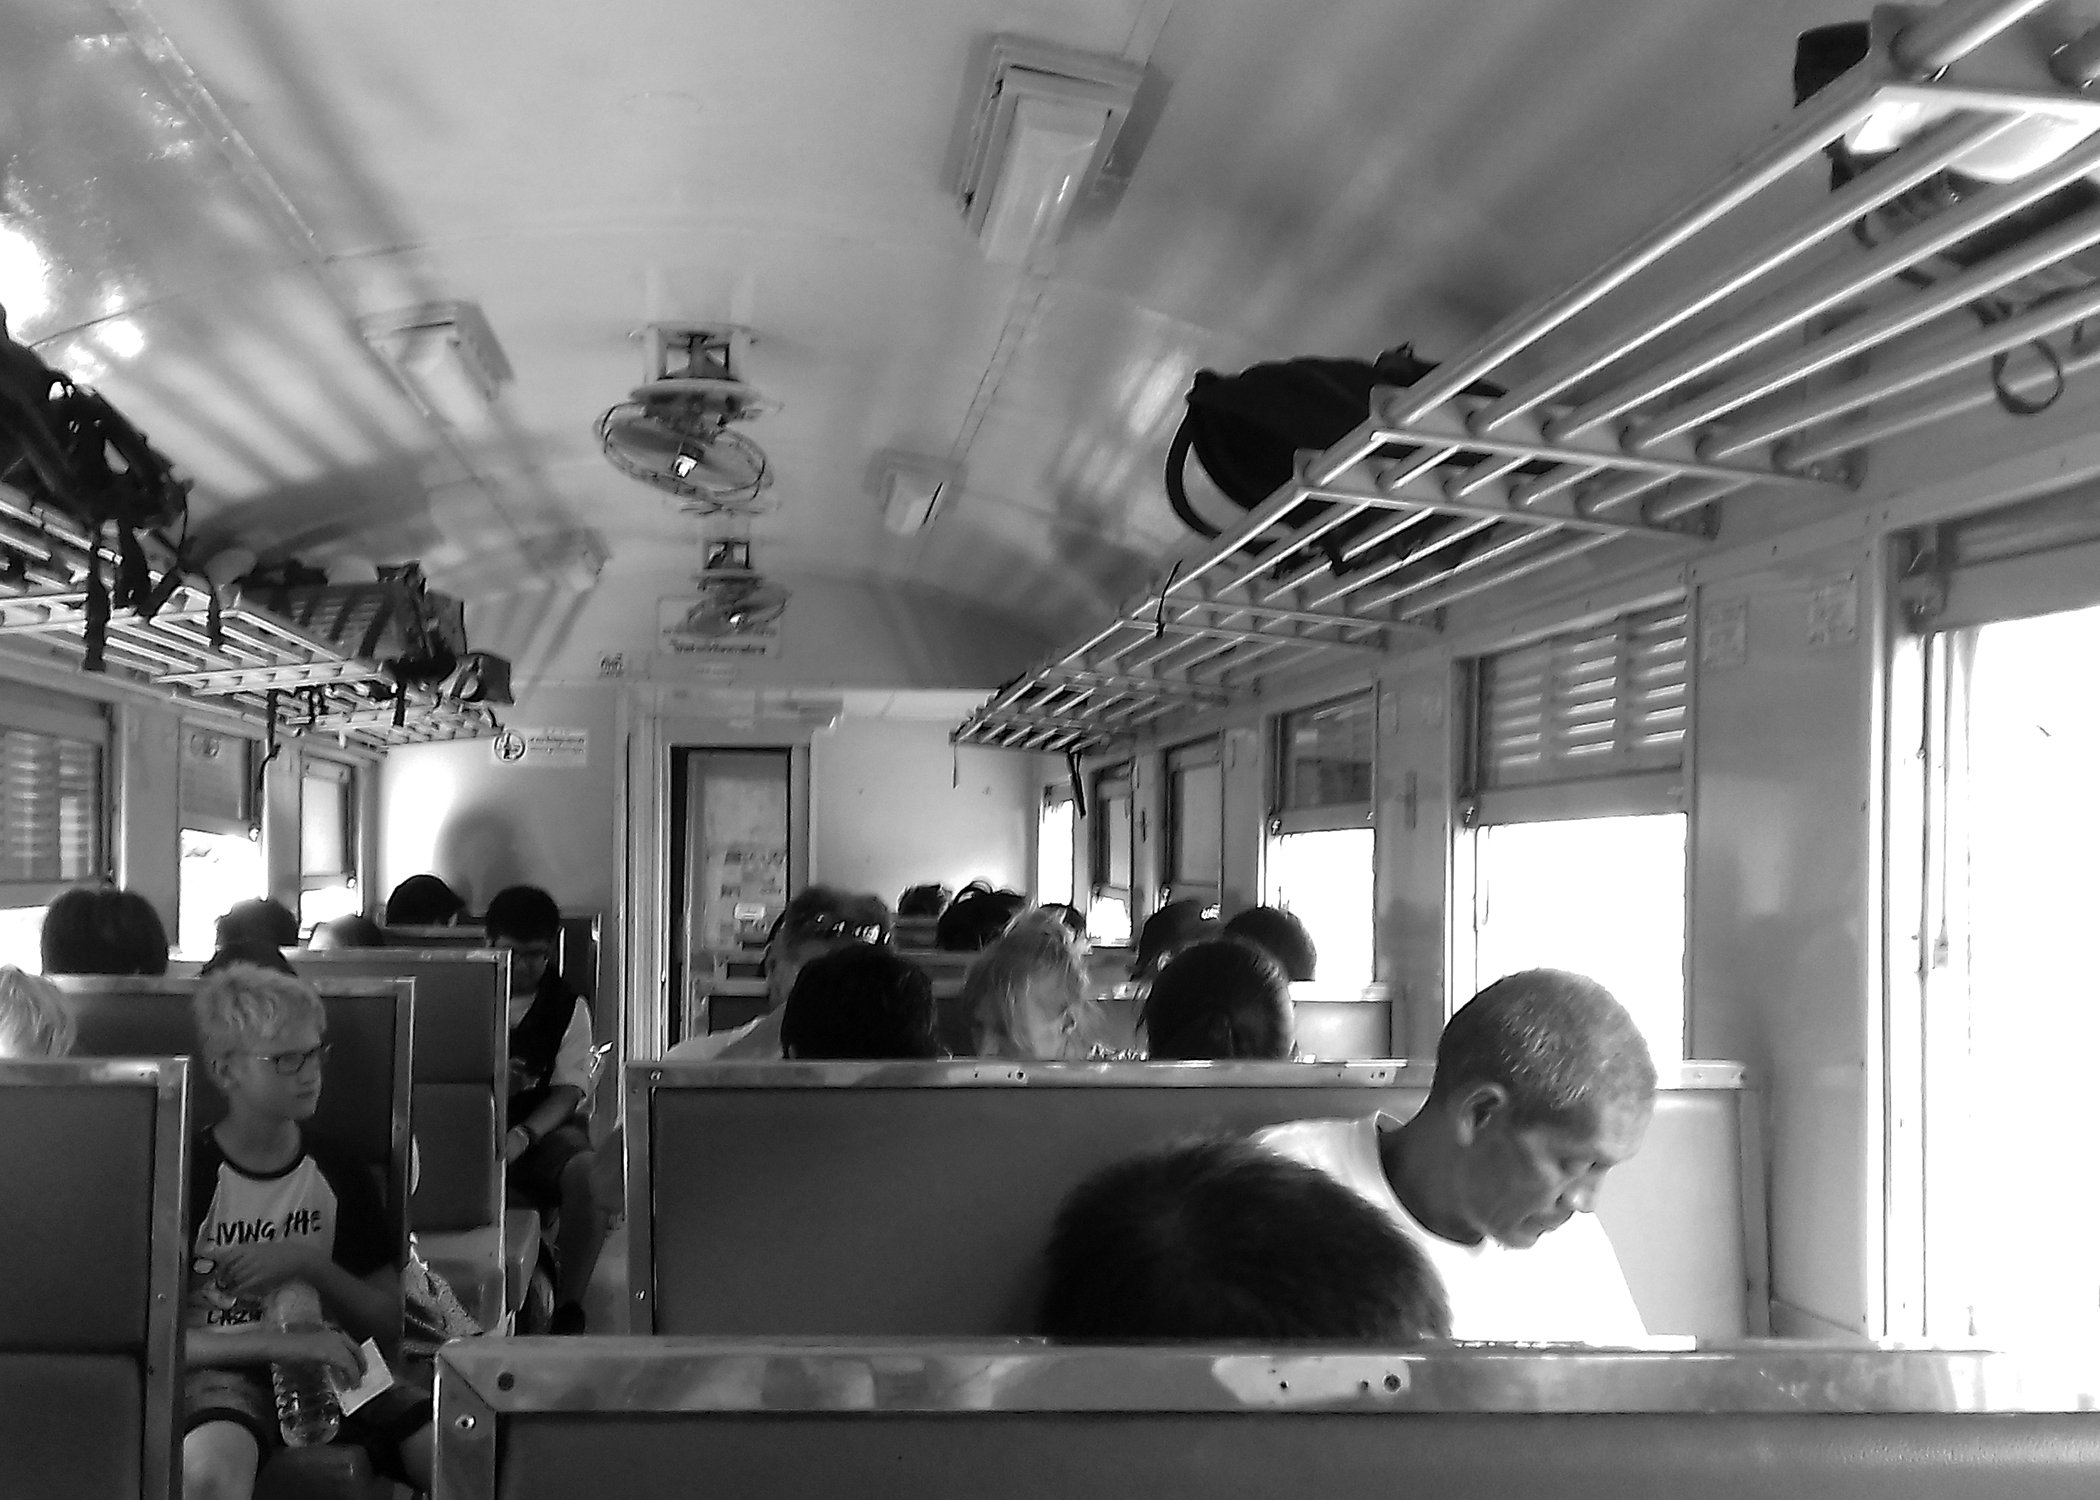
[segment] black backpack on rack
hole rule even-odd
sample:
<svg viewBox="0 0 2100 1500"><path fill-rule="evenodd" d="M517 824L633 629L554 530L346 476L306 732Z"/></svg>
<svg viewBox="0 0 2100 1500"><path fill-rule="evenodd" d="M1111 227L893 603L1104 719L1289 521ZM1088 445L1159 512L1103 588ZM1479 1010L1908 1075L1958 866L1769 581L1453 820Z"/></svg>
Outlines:
<svg viewBox="0 0 2100 1500"><path fill-rule="evenodd" d="M8 335L4 310L0 310L0 480L18 488L33 502L74 520L90 537L84 671L103 671L106 628L112 604L151 619L168 590L155 588L140 536L177 526L186 520L188 484L177 478L169 462L103 398L56 371ZM110 531L119 557L113 589L104 577L99 545Z"/></svg>

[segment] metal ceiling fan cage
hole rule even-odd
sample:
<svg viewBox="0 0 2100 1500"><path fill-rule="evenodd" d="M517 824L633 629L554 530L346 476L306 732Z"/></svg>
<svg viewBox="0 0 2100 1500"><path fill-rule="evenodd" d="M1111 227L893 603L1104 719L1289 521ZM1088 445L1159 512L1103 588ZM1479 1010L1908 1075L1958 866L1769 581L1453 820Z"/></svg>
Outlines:
<svg viewBox="0 0 2100 1500"><path fill-rule="evenodd" d="M750 332L736 325L653 323L640 330L649 378L599 418L595 430L606 459L628 476L670 494L686 514L753 516L770 508L771 468L763 449L736 427L778 407L739 376Z"/></svg>

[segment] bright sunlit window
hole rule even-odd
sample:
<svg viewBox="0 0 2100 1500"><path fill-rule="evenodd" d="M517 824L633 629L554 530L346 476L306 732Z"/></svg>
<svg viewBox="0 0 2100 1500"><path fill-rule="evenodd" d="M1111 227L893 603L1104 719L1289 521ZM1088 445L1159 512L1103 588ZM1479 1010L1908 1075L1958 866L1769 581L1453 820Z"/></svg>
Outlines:
<svg viewBox="0 0 2100 1500"><path fill-rule="evenodd" d="M1266 901L1289 910L1306 924L1317 953L1316 978L1321 984L1359 988L1372 982L1374 967L1374 920L1375 836L1370 828L1354 828L1274 835L1268 844Z"/></svg>
<svg viewBox="0 0 2100 1500"><path fill-rule="evenodd" d="M16 908L0 908L0 965L13 965L34 974L41 968L40 940L44 906Z"/></svg>
<svg viewBox="0 0 2100 1500"><path fill-rule="evenodd" d="M1060 797L1044 802L1039 815L1036 892L1038 904L1072 903L1075 824L1075 808L1071 797Z"/></svg>
<svg viewBox="0 0 2100 1500"><path fill-rule="evenodd" d="M1477 985L1483 986L1507 974L1542 967L1574 970L1602 983L1631 1012L1658 1063L1677 1060L1684 1055L1685 816L1681 812L1510 824L1481 828L1475 834L1474 938Z"/></svg>
<svg viewBox="0 0 2100 1500"><path fill-rule="evenodd" d="M176 949L181 958L207 959L215 949L215 921L237 902L267 896L267 879L261 842L245 833L222 833L186 828L181 833L179 920Z"/></svg>

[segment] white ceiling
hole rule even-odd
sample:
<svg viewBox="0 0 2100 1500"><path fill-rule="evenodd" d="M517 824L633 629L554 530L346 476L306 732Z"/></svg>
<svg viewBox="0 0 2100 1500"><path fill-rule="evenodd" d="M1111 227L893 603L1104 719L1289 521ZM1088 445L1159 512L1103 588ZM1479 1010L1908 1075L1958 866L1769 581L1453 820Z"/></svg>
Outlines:
<svg viewBox="0 0 2100 1500"><path fill-rule="evenodd" d="M749 429L778 471L778 510L755 525L759 566L836 605L812 613L846 632L872 613L932 620L875 648L802 631L791 679L872 688L982 687L1098 617L1188 540L1166 507L1158 475L1191 372L1296 353L1365 354L1409 339L1432 358L1586 268L1748 147L1787 110L1793 35L1865 9L1831 0L767 0L597 0L151 0L14 0L0 16L0 227L34 245L43 273L0 238L0 298L47 359L99 385L198 481L196 521L209 535L319 557L415 558L468 599L476 644L517 653L528 672L589 676L605 650L647 654L657 596L687 588L702 527L603 462L590 425L642 375L630 330L656 317L742 320L759 333L747 375L784 406ZM1075 217L1047 277L986 265L955 211L946 179L973 53L1002 30L1145 62L1140 102L1103 182ZM489 433L450 438L411 406L353 334L355 319L439 297L479 302L517 372ZM867 484L875 454L895 447L960 458L968 481L920 538L889 537ZM564 599L534 564L576 531L602 538L612 561L588 605Z"/></svg>

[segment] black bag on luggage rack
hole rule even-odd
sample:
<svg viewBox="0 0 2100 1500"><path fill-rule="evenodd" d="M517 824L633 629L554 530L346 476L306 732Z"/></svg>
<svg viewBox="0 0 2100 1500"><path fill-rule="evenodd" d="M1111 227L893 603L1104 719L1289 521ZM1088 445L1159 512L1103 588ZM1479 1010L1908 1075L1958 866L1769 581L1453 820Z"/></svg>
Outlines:
<svg viewBox="0 0 2100 1500"><path fill-rule="evenodd" d="M106 628L112 602L150 620L167 593L155 589L140 537L143 532L164 530L186 520L188 483L177 478L169 462L101 396L74 383L8 336L4 312L0 312L0 480L17 487L34 502L76 521L89 537L84 671L104 671ZM112 530L119 558L113 595L104 578L99 546L106 530Z"/></svg>

